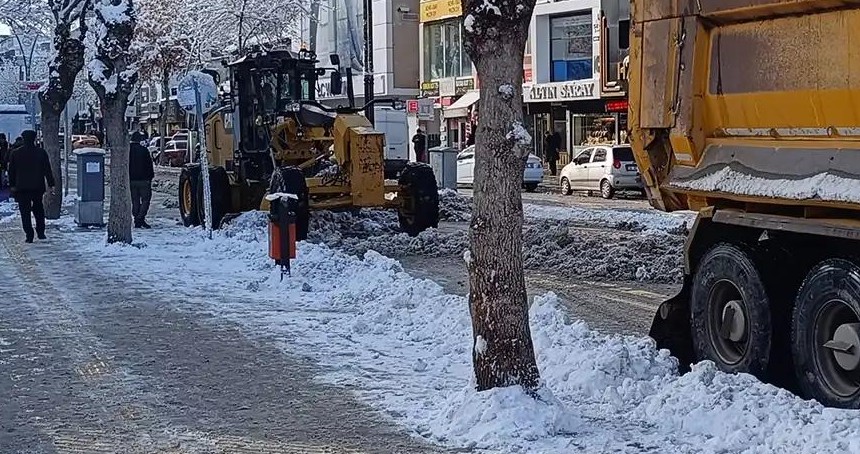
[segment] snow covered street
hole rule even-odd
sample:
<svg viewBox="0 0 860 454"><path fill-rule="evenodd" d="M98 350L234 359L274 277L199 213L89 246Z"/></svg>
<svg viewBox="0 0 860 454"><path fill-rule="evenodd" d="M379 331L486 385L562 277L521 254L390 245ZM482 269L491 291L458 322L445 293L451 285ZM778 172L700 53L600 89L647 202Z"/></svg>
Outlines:
<svg viewBox="0 0 860 454"><path fill-rule="evenodd" d="M15 428L17 435L3 434L13 451L50 452L46 447L87 443L91 446L132 445L130 452L161 452L171 446L184 452L318 452L325 447L340 452L426 452L449 449L493 452L812 453L860 452L860 413L827 409L747 376L727 376L706 362L679 378L674 359L655 349L650 338L592 332L553 292L535 296L531 310L532 332L544 386L537 401L512 388L477 394L471 386L471 329L466 299L427 279L417 278L398 261L366 248L400 237L385 233L385 214L369 212L343 223L334 219L349 214L323 214L313 220L319 232L352 224L354 235L301 244L292 275L283 280L266 255L264 214L247 213L209 242L200 230L187 229L163 218L152 231L136 232L136 247L104 246L103 232L76 232L68 222L55 223L49 242L24 249L10 223L0 225L0 262L14 264L1 270L3 282L13 282L17 301L0 308L0 383L12 405L0 410L0 426ZM606 225L631 221L622 214L530 208L529 218ZM653 219L636 215L636 231L675 228L657 213ZM68 387L68 393L57 395L56 387ZM16 284L26 275L30 286ZM424 235L446 235L444 229Z"/></svg>

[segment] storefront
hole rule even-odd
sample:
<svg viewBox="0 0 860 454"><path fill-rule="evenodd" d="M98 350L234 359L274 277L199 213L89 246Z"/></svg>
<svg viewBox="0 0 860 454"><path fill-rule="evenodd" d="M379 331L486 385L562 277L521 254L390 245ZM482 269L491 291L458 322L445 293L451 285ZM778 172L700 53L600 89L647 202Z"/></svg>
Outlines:
<svg viewBox="0 0 860 454"><path fill-rule="evenodd" d="M620 61L627 54L619 46L629 46L629 40L621 40L619 20L626 15L629 28L629 6L624 6L622 0L564 0L552 2L544 2L536 5L530 33L533 82L524 86L524 100L534 124L537 155L544 156L544 139L547 133L558 132L561 137L561 158L562 164L578 148L588 144L605 143L617 143L626 141L626 85L620 84Z"/></svg>
<svg viewBox="0 0 860 454"><path fill-rule="evenodd" d="M474 68L463 47L464 32L461 18L462 9L460 0L422 0L420 5L421 37L421 69L422 84L421 97L433 98L436 111L435 121L422 123L428 133L430 140L437 139L441 145L463 149L471 139L474 126L473 122L478 99L475 89Z"/></svg>

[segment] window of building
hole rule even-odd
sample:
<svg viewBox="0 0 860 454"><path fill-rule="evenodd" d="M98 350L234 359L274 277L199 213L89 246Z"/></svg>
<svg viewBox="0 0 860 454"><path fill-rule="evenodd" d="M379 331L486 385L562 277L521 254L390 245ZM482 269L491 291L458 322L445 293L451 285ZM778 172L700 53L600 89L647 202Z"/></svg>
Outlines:
<svg viewBox="0 0 860 454"><path fill-rule="evenodd" d="M472 72L471 62L463 48L463 37L462 22L460 18L453 19L427 24L424 27L424 79L429 80L445 78L470 76Z"/></svg>
<svg viewBox="0 0 860 454"><path fill-rule="evenodd" d="M629 49L630 41L630 19L619 21L619 49Z"/></svg>
<svg viewBox="0 0 860 454"><path fill-rule="evenodd" d="M576 15L551 18L551 78L552 82L589 79L593 78L593 57L592 20L590 11Z"/></svg>

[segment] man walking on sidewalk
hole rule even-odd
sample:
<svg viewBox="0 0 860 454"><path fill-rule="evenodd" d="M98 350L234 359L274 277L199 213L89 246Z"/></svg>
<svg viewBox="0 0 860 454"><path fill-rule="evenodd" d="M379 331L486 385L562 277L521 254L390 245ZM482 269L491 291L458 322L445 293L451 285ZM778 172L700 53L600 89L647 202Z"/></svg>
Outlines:
<svg viewBox="0 0 860 454"><path fill-rule="evenodd" d="M145 220L149 208L152 195L152 181L154 178L154 171L153 162L150 153L142 144L143 139L142 134L138 132L134 132L131 137L130 145L129 164L129 173L133 212L133 216L136 228L143 228L148 229L152 227Z"/></svg>
<svg viewBox="0 0 860 454"><path fill-rule="evenodd" d="M31 215L36 219L36 227L35 232L39 239L46 239L45 232L45 218L43 198L47 186L54 194L55 181L52 173L48 155L44 149L37 147L35 143L37 135L36 131L28 130L22 133L22 142L20 147L13 150L9 162L9 182L12 193L18 204L27 243L32 243L34 236Z"/></svg>

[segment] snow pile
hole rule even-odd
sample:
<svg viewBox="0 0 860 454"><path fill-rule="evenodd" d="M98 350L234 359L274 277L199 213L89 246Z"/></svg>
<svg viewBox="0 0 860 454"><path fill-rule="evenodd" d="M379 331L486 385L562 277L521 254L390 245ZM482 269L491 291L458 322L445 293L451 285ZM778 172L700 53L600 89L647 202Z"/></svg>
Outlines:
<svg viewBox="0 0 860 454"><path fill-rule="evenodd" d="M454 190L448 189L439 190L439 209L440 221L459 222L467 222L471 220L472 198L464 196Z"/></svg>
<svg viewBox="0 0 860 454"><path fill-rule="evenodd" d="M523 239L524 264L527 269L553 272L561 276L619 281L644 281L664 283L679 283L683 275L683 261L684 229L692 217L684 214L675 216L656 212L612 210L594 210L526 205L527 217L524 224ZM386 210L359 210L355 212L312 212L308 241L327 245L352 255L360 256L371 250L396 258L417 255L435 257L460 255L468 246L468 230L459 228L430 229L413 238L400 231L395 211ZM440 217L442 221L468 222L471 218L471 199L450 190L442 190L440 194Z"/></svg>
<svg viewBox="0 0 860 454"><path fill-rule="evenodd" d="M265 244L227 232L217 232L214 241L204 241L201 230L167 229L147 233L148 248L106 247L94 236L85 237L81 250L103 268L142 280L172 294L185 292L198 310L233 320L250 333L278 341L284 350L313 357L326 372L317 379L349 388L374 407L421 436L453 448L485 449L494 452L588 453L623 452L697 453L704 452L760 453L782 452L815 453L859 452L860 446L860 413L826 409L743 375L722 374L706 361L681 378L674 373L677 363L648 338L598 335L581 322L568 322L555 295L536 298L529 312L538 365L545 385L535 401L515 387L480 394L473 391L471 322L466 298L446 294L438 284L410 277L397 262L371 251L359 258L309 243L301 243L292 276L284 280L266 257ZM262 236L258 217L250 216L240 221ZM245 283L259 275L258 270L268 270L268 278L246 288ZM183 264L164 274L164 264ZM212 257L223 257L213 268Z"/></svg>
<svg viewBox="0 0 860 454"><path fill-rule="evenodd" d="M523 204L524 215L528 218L565 221L569 221L582 226L612 228L619 228L623 230L629 230L649 232L665 232L674 233L690 227L695 219L695 213L690 212L666 213L654 210L612 209L591 208L587 209L576 207L558 207L542 205Z"/></svg>
<svg viewBox="0 0 860 454"><path fill-rule="evenodd" d="M0 224L8 223L15 219L20 217L17 203L14 202L14 200L7 200L0 203Z"/></svg>
<svg viewBox="0 0 860 454"><path fill-rule="evenodd" d="M752 175L725 167L716 172L705 175L699 178L683 181L673 181L670 185L683 189L702 191L715 191L743 195L800 200L818 200L840 202L860 203L860 180L853 178L848 178L827 172L801 179L789 179L767 178Z"/></svg>
<svg viewBox="0 0 860 454"><path fill-rule="evenodd" d="M511 130L507 133L506 138L507 140L512 141L519 145L524 146L530 145L532 142L532 137L526 129L521 122L514 122L511 127Z"/></svg>

